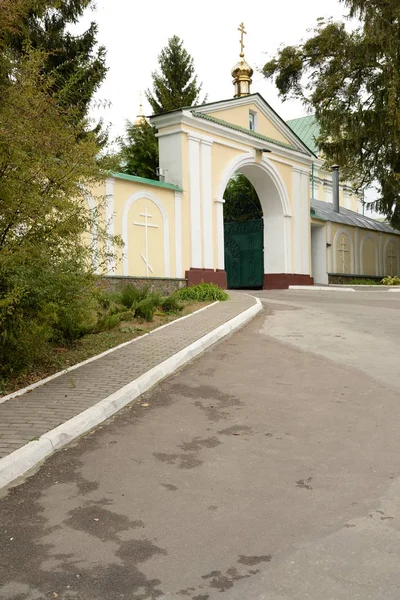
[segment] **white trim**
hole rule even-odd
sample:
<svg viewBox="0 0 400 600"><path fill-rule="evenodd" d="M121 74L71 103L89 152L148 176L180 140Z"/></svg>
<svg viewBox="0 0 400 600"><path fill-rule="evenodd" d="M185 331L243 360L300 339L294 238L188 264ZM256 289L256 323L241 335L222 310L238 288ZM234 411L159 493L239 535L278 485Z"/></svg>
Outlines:
<svg viewBox="0 0 400 600"><path fill-rule="evenodd" d="M355 226L354 230L354 234L355 254L355 265L354 263L355 274L360 274L360 254L359 249L360 251L359 240L359 228Z"/></svg>
<svg viewBox="0 0 400 600"><path fill-rule="evenodd" d="M157 196L147 191L140 191L130 197L125 203L122 218L122 238L125 245L124 249L123 264L123 275L129 275L128 244L129 240L128 231L128 217L129 211L135 202L141 199L146 199L152 201L157 206L161 213L163 219L164 239L164 277L170 277L170 255L169 232L169 228L168 215L164 206Z"/></svg>
<svg viewBox="0 0 400 600"><path fill-rule="evenodd" d="M99 256L98 233L98 221L97 206L95 201L92 195L88 190L84 189L84 195L90 211L92 220L91 225L91 233L92 259L92 263L93 269L95 273L99 273Z"/></svg>
<svg viewBox="0 0 400 600"><path fill-rule="evenodd" d="M211 153L212 147L212 141L201 140L201 181L202 225L203 254L204 262L204 267L211 269L214 267L214 245L213 210L212 187L212 157Z"/></svg>
<svg viewBox="0 0 400 600"><path fill-rule="evenodd" d="M182 197L182 193L176 191L174 192L175 208L175 249L176 271L175 276L178 278L183 277L182 262L182 208L181 203Z"/></svg>
<svg viewBox="0 0 400 600"><path fill-rule="evenodd" d="M248 133L236 130L223 125L195 117L189 112L182 111L178 113L173 113L173 119L166 121L162 123L162 115L156 117L158 125L156 125L158 129L171 125L176 125L180 124L209 133L212 135L217 135L223 138L227 138L230 142L235 141L239 143L245 144L247 148L254 148L260 150L265 149L269 149L272 153L287 157L299 163L303 163L310 166L315 159L315 157L303 153L298 150L284 147L269 141L260 139ZM193 132L192 136L197 137L200 141L201 133Z"/></svg>
<svg viewBox="0 0 400 600"><path fill-rule="evenodd" d="M354 273L354 244L351 236L347 230L342 228L336 232L333 243L333 261L334 273L336 274L338 273L337 268L337 241L341 234L346 235L349 240L350 244L350 273ZM340 275L343 272L339 272Z"/></svg>
<svg viewBox="0 0 400 600"><path fill-rule="evenodd" d="M201 192L200 169L200 140L198 136L188 134L189 156L189 178L190 200L190 219L191 241L191 262L190 267L195 268L202 268L201 227Z"/></svg>
<svg viewBox="0 0 400 600"><path fill-rule="evenodd" d="M114 178L106 179L106 229L107 235L111 238L114 236L114 186L115 181ZM115 270L115 256L113 239L109 239L108 238L106 245L107 254L109 255L108 264L108 274L111 275Z"/></svg>
<svg viewBox="0 0 400 600"><path fill-rule="evenodd" d="M192 130L185 127L176 126L176 128L169 130L165 132L161 131L156 134L156 138L161 138L177 134L182 134L190 135L193 137L195 137L201 141L207 141L220 145L245 152L249 151L248 150L248 145L238 144L224 139L223 141L207 135L203 135L197 132L193 134ZM291 163L285 163L288 164L293 164Z"/></svg>
<svg viewBox="0 0 400 600"><path fill-rule="evenodd" d="M378 245L375 238L371 235L367 234L361 239L360 246L360 275L370 275L367 273L365 273L364 264L364 260L363 253L365 241L370 238L373 242L375 251L375 271L374 275L379 277L379 252Z"/></svg>
<svg viewBox="0 0 400 600"><path fill-rule="evenodd" d="M301 240L301 256L302 260L301 267L301 274L310 274L311 268L310 262L311 256L311 242L310 238L311 234L310 211L310 175L309 171L301 171L301 231L302 235Z"/></svg>
<svg viewBox="0 0 400 600"><path fill-rule="evenodd" d="M224 229L223 208L225 201L220 199L213 200L216 205L216 220L217 242L217 269L225 270L225 259L224 236Z"/></svg>
<svg viewBox="0 0 400 600"><path fill-rule="evenodd" d="M256 166L262 169L265 173L269 175L276 187L279 195L282 206L284 216L292 216L292 214L289 197L285 186L277 168L264 156L261 163L257 163L255 160L254 153L248 153L235 158L227 165L217 190L217 200L222 200L227 184L235 172L246 166Z"/></svg>
<svg viewBox="0 0 400 600"><path fill-rule="evenodd" d="M52 430L42 435L38 441L33 441L15 451L0 460L0 488L4 487L23 475L46 458L104 421L130 403L163 379L170 375L211 346L241 328L263 309L261 302L258 298L254 298L255 304L246 310L242 312L177 353L168 358L98 403Z"/></svg>

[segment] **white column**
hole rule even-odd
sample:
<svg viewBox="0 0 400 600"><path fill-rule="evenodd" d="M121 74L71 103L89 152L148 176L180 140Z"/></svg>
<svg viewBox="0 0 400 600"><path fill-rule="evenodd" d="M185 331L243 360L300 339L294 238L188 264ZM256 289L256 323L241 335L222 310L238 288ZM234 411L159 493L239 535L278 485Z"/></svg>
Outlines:
<svg viewBox="0 0 400 600"><path fill-rule="evenodd" d="M332 227L332 223L328 221L327 226L327 235L326 233L327 240L327 244L331 244L327 247L327 251L328 259L327 261L328 265L328 273L333 273L333 252Z"/></svg>
<svg viewBox="0 0 400 600"><path fill-rule="evenodd" d="M295 168L293 170L293 215L294 237L294 256L293 273L300 274L302 271L302 229L301 200L301 171Z"/></svg>
<svg viewBox="0 0 400 600"><path fill-rule="evenodd" d="M285 273L293 273L292 264L292 217L289 215L284 215L284 231L285 253Z"/></svg>
<svg viewBox="0 0 400 600"><path fill-rule="evenodd" d="M189 148L189 176L190 180L189 184L190 202L190 220L191 242L191 267L196 268L202 268L201 237L201 195L200 172L200 141L199 137L188 134Z"/></svg>
<svg viewBox="0 0 400 600"><path fill-rule="evenodd" d="M360 274L360 256L359 235L359 228L356 227L354 231L355 232L354 237L354 243L355 245L354 250L355 264L354 266L355 270L355 274Z"/></svg>
<svg viewBox="0 0 400 600"><path fill-rule="evenodd" d="M202 231L203 249L204 267L212 269L214 266L214 254L213 241L214 237L213 222L212 184L212 161L211 159L212 141L201 140L201 182L202 204Z"/></svg>
<svg viewBox="0 0 400 600"><path fill-rule="evenodd" d="M175 209L175 265L176 265L175 269L176 271L175 276L179 278L183 277L182 262L182 217L181 202L182 196L181 192L174 191Z"/></svg>
<svg viewBox="0 0 400 600"><path fill-rule="evenodd" d="M114 236L114 184L115 180L112 178L106 180L106 231L108 236ZM112 275L115 269L115 262L114 245L112 239L108 239L106 246L107 254L109 255L108 262L108 274Z"/></svg>
<svg viewBox="0 0 400 600"><path fill-rule="evenodd" d="M310 175L308 171L302 171L301 176L301 216L302 224L301 222L302 234L302 264L300 273L305 274L310 274L311 270L310 260L311 246L310 238L311 234L310 219Z"/></svg>
<svg viewBox="0 0 400 600"><path fill-rule="evenodd" d="M224 250L224 229L223 208L225 201L222 199L215 199L216 209L216 218L217 240L217 269L223 270L225 269Z"/></svg>

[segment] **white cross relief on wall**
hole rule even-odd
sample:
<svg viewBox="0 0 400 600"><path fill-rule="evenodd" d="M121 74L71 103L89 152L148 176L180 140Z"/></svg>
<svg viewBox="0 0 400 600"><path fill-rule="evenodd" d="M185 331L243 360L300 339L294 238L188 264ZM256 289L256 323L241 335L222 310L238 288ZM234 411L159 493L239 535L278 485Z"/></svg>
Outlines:
<svg viewBox="0 0 400 600"><path fill-rule="evenodd" d="M144 217L144 222L140 222L134 221L133 225L144 227L145 229L145 254L141 253L141 257L146 265L146 277L150 276L149 275L149 269L153 274L154 272L149 262L148 253L148 232L149 228L158 228L158 225L152 224L147 220L153 216L147 212L147 207L145 207L144 213L140 213L140 217Z"/></svg>
<svg viewBox="0 0 400 600"><path fill-rule="evenodd" d="M395 272L395 268L396 262L397 257L392 244L390 244L390 251L388 254L389 263L390 271L390 275L393 276Z"/></svg>
<svg viewBox="0 0 400 600"><path fill-rule="evenodd" d="M346 253L350 252L347 248L346 243L344 236L341 237L340 248L337 250L341 253L342 269L342 273L346 273Z"/></svg>

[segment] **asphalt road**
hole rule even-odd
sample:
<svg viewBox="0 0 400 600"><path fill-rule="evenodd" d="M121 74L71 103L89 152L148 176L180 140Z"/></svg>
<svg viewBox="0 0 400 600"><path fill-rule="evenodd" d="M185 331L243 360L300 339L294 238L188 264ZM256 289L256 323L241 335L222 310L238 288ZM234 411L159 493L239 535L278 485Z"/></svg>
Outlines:
<svg viewBox="0 0 400 600"><path fill-rule="evenodd" d="M198 359L96 431L48 460L37 473L0 499L0 600L145 600L149 599L220 600L398 600L400 596L400 411L399 384L400 294L319 292L260 292L266 308L251 324Z"/></svg>

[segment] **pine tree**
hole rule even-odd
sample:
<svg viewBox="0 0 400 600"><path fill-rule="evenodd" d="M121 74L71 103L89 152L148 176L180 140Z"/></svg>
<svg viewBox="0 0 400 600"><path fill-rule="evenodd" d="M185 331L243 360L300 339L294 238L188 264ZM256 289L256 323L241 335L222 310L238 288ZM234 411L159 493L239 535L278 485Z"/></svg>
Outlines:
<svg viewBox="0 0 400 600"><path fill-rule="evenodd" d="M159 66L160 70L152 72L153 84L153 90L148 89L146 92L146 97L152 108L154 114L158 114L193 105L200 102L199 98L202 86L198 81L197 75L195 74L194 63L193 59L183 46L183 42L178 36L174 35L168 42L167 46L163 48L158 58Z"/></svg>
<svg viewBox="0 0 400 600"><path fill-rule="evenodd" d="M256 191L250 182L243 174L239 173L229 181L224 194L224 221L236 221L241 222L255 219L259 219L263 217L263 211Z"/></svg>
<svg viewBox="0 0 400 600"><path fill-rule="evenodd" d="M135 124L127 121L126 130L126 139L121 141L121 171L130 174L146 178L153 179L157 179L158 155L158 142L155 136L155 129L144 118L140 124Z"/></svg>
<svg viewBox="0 0 400 600"><path fill-rule="evenodd" d="M91 6L93 0L34 0L17 0L23 9L19 17L18 28L7 28L5 35L5 42L8 49L16 58L24 55L28 48L45 52L42 71L51 76L53 95L58 104L64 106L72 105L79 109L78 114L82 117L86 116L94 95L100 86L107 72L105 61L105 48L97 45L97 25L93 21L87 31L77 37L68 31L68 25L77 23L87 8ZM9 0L4 0L6 5Z"/></svg>
<svg viewBox="0 0 400 600"><path fill-rule="evenodd" d="M281 98L299 98L314 112L321 126L320 136L317 141L320 149L325 156L327 165L338 163L341 167L343 176L352 181L360 191L369 186L377 185L379 196L374 208L384 213L394 226L400 227L400 54L399 50L400 28L400 5L398 0L341 0L351 15L359 20L360 25L350 31L343 22L319 20L312 36L300 45L283 47L263 68L266 77L275 79Z"/></svg>

